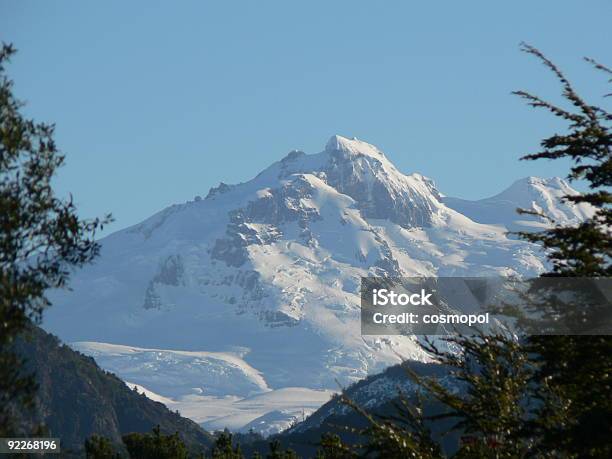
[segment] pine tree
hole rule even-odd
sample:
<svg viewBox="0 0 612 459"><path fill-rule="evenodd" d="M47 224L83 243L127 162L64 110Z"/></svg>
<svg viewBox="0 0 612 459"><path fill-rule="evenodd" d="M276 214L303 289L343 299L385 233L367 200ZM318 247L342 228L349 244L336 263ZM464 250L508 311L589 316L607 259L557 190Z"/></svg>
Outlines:
<svg viewBox="0 0 612 459"><path fill-rule="evenodd" d="M153 428L152 434L131 433L123 437L123 442L128 451L130 458L147 459L187 459L189 456L187 449L177 432L173 434L167 435L162 434L159 425Z"/></svg>
<svg viewBox="0 0 612 459"><path fill-rule="evenodd" d="M518 91L513 93L527 100L532 107L545 109L570 124L568 134L555 134L541 141L542 151L524 156L521 160L558 159L568 158L574 163L567 178L571 181L581 179L588 183L589 191L579 195L564 195L563 200L573 203L588 203L594 207L596 211L593 217L576 226L558 226L545 231L533 233L520 233L523 238L542 245L548 252L548 259L554 264L549 276L582 277L612 276L612 266L610 262L612 255L612 242L610 230L612 223L612 196L608 190L612 183L612 133L610 129L612 124L612 114L602 108L588 104L581 98L559 68L535 48L523 43L524 51L537 57L559 80L563 87L563 96L576 109L568 110L544 100L528 92ZM612 71L591 59L586 58L587 62L593 64L595 68L611 75ZM519 212L541 215L532 211L521 210ZM554 221L550 216L543 215L544 218Z"/></svg>
<svg viewBox="0 0 612 459"><path fill-rule="evenodd" d="M548 336L526 335L519 340L499 333L495 336L455 336L447 339L463 351L457 354L440 351L430 342L423 347L435 360L448 367L460 390L452 390L439 381L422 377L409 370L409 377L418 384L420 394L442 407L440 412L425 415L414 401L401 397L395 416L385 418L372 415L349 400L344 401L369 420L369 427L360 433L367 438L367 445L352 450L375 457L441 457L441 453L427 426L444 419L455 419L451 429L462 432L462 440L454 458L518 458L523 457L612 458L612 389L612 340L610 336ZM566 135L556 134L542 141L542 151L521 158L526 160L570 158L574 163L568 178L572 180L586 180L590 191L579 196L565 196L565 200L575 203L587 202L596 209L593 217L576 226L566 227L556 225L540 233L519 233L525 239L543 246L553 267L546 277L609 277L611 273L611 197L608 189L612 184L611 131L612 115L602 108L587 104L577 93L559 69L538 50L523 44L524 51L537 57L553 72L562 84L564 97L574 107L573 111L563 109L527 92L515 92L535 107L544 108L569 123L569 131ZM544 314L571 315L560 320L573 320L574 310L565 311L558 302L538 304ZM609 75L612 71L591 59L586 61Z"/></svg>
<svg viewBox="0 0 612 459"><path fill-rule="evenodd" d="M238 443L235 447L233 444L233 437L231 433L227 431L222 432L217 436L214 447L212 453L212 459L244 459L244 456Z"/></svg>
<svg viewBox="0 0 612 459"><path fill-rule="evenodd" d="M368 412L343 394L342 401L364 417L368 422L368 426L364 429L349 429L353 433L365 438L364 444L353 445L353 452L359 456L382 458L413 458L434 459L441 458L442 454L439 445L433 440L430 429L426 426L421 403L415 403L401 394L398 401L394 404L395 412L392 416L379 416ZM407 376L412 377L411 372Z"/></svg>
<svg viewBox="0 0 612 459"><path fill-rule="evenodd" d="M275 439L269 443L269 452L266 456L266 459L298 459L297 455L294 450L289 449L283 450L281 444L279 440Z"/></svg>
<svg viewBox="0 0 612 459"><path fill-rule="evenodd" d="M503 334L489 335L482 333L476 336L457 336L446 338L448 343L462 350L460 354L439 349L429 340L423 347L436 361L449 368L455 384L461 387L459 391L452 390L435 379L423 378L411 371L411 376L443 409L438 413L426 416L427 422L437 422L447 419L455 421L451 429L462 434L457 457L483 457L506 458L524 457L529 449L528 444L521 436L529 407L529 386L532 373L529 357L515 337Z"/></svg>
<svg viewBox="0 0 612 459"><path fill-rule="evenodd" d="M345 444L337 434L326 433L321 436L320 447L317 451L316 455L316 459L356 459L358 456L352 447Z"/></svg>
<svg viewBox="0 0 612 459"><path fill-rule="evenodd" d="M522 238L541 244L547 251L554 268L547 276L572 277L610 277L612 273L612 239L611 235L612 213L612 196L608 190L612 183L612 114L601 107L590 105L581 98L561 71L538 50L528 45L523 45L524 51L537 57L561 82L565 99L572 105L573 109L563 109L525 91L515 92L532 106L545 109L569 124L568 134L554 134L541 142L542 151L524 156L523 160L556 159L569 158L573 164L567 179L586 181L589 191L579 196L564 196L565 201L576 203L587 202L595 208L594 216L578 225L569 227L557 226L540 233L521 233ZM534 355L537 370L532 381L537 389L536 397L542 402L530 427L538 450L544 452L553 451L560 455L571 457L612 457L612 340L610 336L530 336L527 343L527 350ZM611 70L591 59L585 59L596 68L611 77Z"/></svg>
<svg viewBox="0 0 612 459"><path fill-rule="evenodd" d="M482 334L476 336L452 336L445 339L451 347L462 349L461 353L440 350L431 340L421 344L431 357L446 368L452 379L452 387L434 378L422 377L404 363L407 375L419 389L416 395L410 398L402 394L394 405L395 411L392 415L379 416L369 413L346 397L343 401L368 420L368 427L354 432L366 438L365 446L356 445L351 449L356 454L379 458L441 458L446 456L440 445L440 438L435 438L431 429L434 425L443 421L449 421L450 427L442 436L457 435L463 438L454 457L463 458L510 458L523 457L529 449L521 435L528 408L528 386L531 374L528 356L514 338L503 335L489 336Z"/></svg>

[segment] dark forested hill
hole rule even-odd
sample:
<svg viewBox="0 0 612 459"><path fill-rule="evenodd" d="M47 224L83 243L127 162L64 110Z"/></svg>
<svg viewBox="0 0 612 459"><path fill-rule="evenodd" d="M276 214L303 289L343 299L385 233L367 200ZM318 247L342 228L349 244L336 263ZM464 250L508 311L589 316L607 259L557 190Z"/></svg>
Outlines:
<svg viewBox="0 0 612 459"><path fill-rule="evenodd" d="M120 445L122 435L131 432L151 432L152 428L159 424L162 433L178 433L190 450L202 450L212 445L212 437L194 422L171 411L162 404L151 400L127 387L124 382L115 376L100 369L92 358L83 355L60 343L59 339L34 326L26 339L21 339L16 346L17 352L27 359L27 369L34 372L39 386L35 411L31 415L23 414L23 435L31 435L36 425L42 423L50 436L60 437L62 450L81 450L86 439L93 434L103 435Z"/></svg>
<svg viewBox="0 0 612 459"><path fill-rule="evenodd" d="M315 457L321 436L326 433L334 433L350 444L361 444L368 439L347 431L347 428L363 429L369 424L363 417L341 401L340 397L334 397L302 422L287 430L266 440L254 441L243 440L243 450L247 456L255 452L265 455L271 440L278 440L283 448L293 449L302 457ZM444 385L460 390L460 386L450 373L449 368L438 364L409 361L390 367L381 373L370 376L346 388L344 395L372 414L380 416L396 415L400 395L415 402L414 395L418 387L408 376L405 366L409 366L411 370L423 377L434 377ZM458 444L460 433L456 431L441 443L446 453L454 452ZM447 430L455 423L451 420L445 420L429 424L436 439L439 433ZM439 413L441 408L437 403L425 403L423 409L429 415Z"/></svg>

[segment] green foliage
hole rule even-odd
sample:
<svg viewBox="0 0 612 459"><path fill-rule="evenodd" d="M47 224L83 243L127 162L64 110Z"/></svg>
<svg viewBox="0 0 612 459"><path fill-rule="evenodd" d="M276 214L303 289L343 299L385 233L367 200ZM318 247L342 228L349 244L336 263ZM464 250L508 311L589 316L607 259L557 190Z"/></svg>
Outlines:
<svg viewBox="0 0 612 459"><path fill-rule="evenodd" d="M269 443L269 452L266 457L268 459L298 459L297 455L292 449L283 450L281 444L279 440L276 439Z"/></svg>
<svg viewBox="0 0 612 459"><path fill-rule="evenodd" d="M533 372L528 356L521 344L511 337L499 334L492 336L481 334L473 337L459 336L450 337L445 340L463 351L458 354L440 350L430 341L424 347L435 360L449 368L457 384L461 387L461 391L453 391L435 379L423 379L413 372L409 376L416 382L432 397L444 407L441 413L425 417L430 421L449 419L456 420L451 429L463 434L457 457L484 457L507 458L524 457L528 449L528 442L523 441L522 435L525 420L528 416L530 382Z"/></svg>
<svg viewBox="0 0 612 459"><path fill-rule="evenodd" d="M245 457L239 444L235 439L235 435L226 430L217 435L215 443L210 456L213 459L244 459ZM268 443L268 452L265 457L268 459L298 459L297 453L290 449L283 449L280 441L276 439ZM261 459L262 457L259 452L254 452L251 457L253 459ZM260 436L251 432L251 436L257 438Z"/></svg>
<svg viewBox="0 0 612 459"><path fill-rule="evenodd" d="M327 433L322 435L320 443L320 447L317 452L316 459L353 459L358 457L351 447L343 443L339 436L335 434Z"/></svg>
<svg viewBox="0 0 612 459"><path fill-rule="evenodd" d="M97 255L99 247L94 238L96 229L101 227L104 222L97 220L86 221L79 218L72 200L62 200L55 196L51 184L57 170L64 163L64 156L59 153L53 139L54 126L24 118L20 111L23 104L13 96L13 84L5 72L5 66L15 51L12 46L3 44L0 50L0 346L0 436L8 436L18 432L14 420L15 412L31 406L35 385L31 376L20 371L24 363L11 352L11 346L17 336L22 333L31 321L40 321L43 310L50 304L45 294L49 288L65 288L71 268L82 266Z"/></svg>
<svg viewBox="0 0 612 459"><path fill-rule="evenodd" d="M115 451L115 447L108 438L97 435L93 435L85 441L85 451L87 459L119 459L120 455Z"/></svg>
<svg viewBox="0 0 612 459"><path fill-rule="evenodd" d="M6 436L16 434L21 430L17 420L23 411L31 412L34 406L34 395L38 387L32 374L24 374L23 369L25 365L24 359L14 353L9 345L11 337L6 336L4 339L0 338L0 436Z"/></svg>
<svg viewBox="0 0 612 459"><path fill-rule="evenodd" d="M186 459L189 457L187 449L178 434L178 432L170 435L165 435L161 433L159 426L156 426L153 430L152 434L133 433L123 436L123 441L131 458L146 459Z"/></svg>
<svg viewBox="0 0 612 459"><path fill-rule="evenodd" d="M357 457L363 456L381 458L415 458L432 459L442 457L439 445L433 440L430 430L425 424L421 406L415 406L402 395L395 406L396 412L394 416L376 416L368 412L344 395L342 401L364 417L368 422L368 426L364 429L348 429L355 433L366 438L367 442L362 445L354 445L354 449L348 449Z"/></svg>
<svg viewBox="0 0 612 459"><path fill-rule="evenodd" d="M233 436L229 431L225 431L220 433L216 440L212 453L212 459L243 459L244 456L238 443L235 447L233 444Z"/></svg>

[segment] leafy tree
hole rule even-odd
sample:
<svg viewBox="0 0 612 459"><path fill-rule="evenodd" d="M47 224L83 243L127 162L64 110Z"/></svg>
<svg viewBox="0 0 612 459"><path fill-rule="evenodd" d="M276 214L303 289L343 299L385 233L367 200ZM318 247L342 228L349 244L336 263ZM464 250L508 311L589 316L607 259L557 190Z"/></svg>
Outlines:
<svg viewBox="0 0 612 459"><path fill-rule="evenodd" d="M0 436L9 436L17 433L18 427L15 422L15 413L32 405L36 386L31 375L24 375L23 361L10 350L13 342L27 327L30 322L39 322L44 309L50 305L45 292L51 288L62 288L66 286L71 269L87 263L97 255L99 247L94 238L95 232L106 220L83 220L78 217L72 199L62 200L55 195L51 183L57 169L64 163L64 157L58 150L53 139L54 127L25 118L20 111L23 105L13 94L13 84L6 74L5 66L16 50L10 45L3 44L0 50L0 430Z"/></svg>
<svg viewBox="0 0 612 459"><path fill-rule="evenodd" d="M161 433L159 425L153 428L152 434L133 433L123 436L123 441L131 458L146 459L187 459L189 456L187 448L179 436L177 432L170 435L165 435Z"/></svg>
<svg viewBox="0 0 612 459"><path fill-rule="evenodd" d="M87 459L119 459L120 455L116 451L114 446L108 438L97 435L93 435L85 441L85 451Z"/></svg>

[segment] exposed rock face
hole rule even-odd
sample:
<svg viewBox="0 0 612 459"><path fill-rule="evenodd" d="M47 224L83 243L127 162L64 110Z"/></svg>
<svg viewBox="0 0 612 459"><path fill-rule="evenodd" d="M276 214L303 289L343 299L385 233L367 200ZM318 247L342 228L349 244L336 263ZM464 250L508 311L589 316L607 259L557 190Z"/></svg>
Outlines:
<svg viewBox="0 0 612 459"><path fill-rule="evenodd" d="M184 284L184 267L182 259L180 255L171 255L164 259L164 260L161 264L158 272L149 283L145 292L145 297L143 307L146 309L158 309L162 306L162 302L160 296L156 290L156 286L159 285L173 286L177 287Z"/></svg>
<svg viewBox="0 0 612 459"><path fill-rule="evenodd" d="M304 201L312 197L313 186L303 176L297 175L288 183L278 189L265 189L260 192L258 199L249 202L245 208L229 212L230 223L227 225L226 236L216 241L211 253L212 258L223 261L229 266L240 267L248 260L248 254L247 247L253 245L267 245L278 241L282 236L280 225L286 223L297 222L300 228L307 229L309 222L315 221L320 218L317 209L307 205Z"/></svg>
<svg viewBox="0 0 612 459"><path fill-rule="evenodd" d="M145 297L143 305L143 309L160 309L162 305L162 301L161 298L155 289L155 284L151 281L147 287L145 293Z"/></svg>
<svg viewBox="0 0 612 459"><path fill-rule="evenodd" d="M217 195L225 193L231 190L232 186L229 185L222 182L216 187L214 187L210 189L205 199L209 199Z"/></svg>
<svg viewBox="0 0 612 459"><path fill-rule="evenodd" d="M167 285L178 286L184 284L184 267L181 255L171 255L166 258L161 265L160 270L156 277L154 278L154 282Z"/></svg>
<svg viewBox="0 0 612 459"><path fill-rule="evenodd" d="M324 171L329 185L354 199L364 218L387 219L405 228L431 226L432 216L439 204L439 195L432 182L418 175L407 177L401 175L379 150L355 139L351 141L335 135L327 144L326 150L329 154L329 161Z"/></svg>

